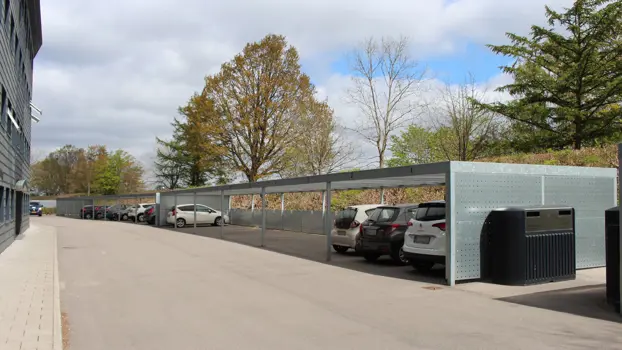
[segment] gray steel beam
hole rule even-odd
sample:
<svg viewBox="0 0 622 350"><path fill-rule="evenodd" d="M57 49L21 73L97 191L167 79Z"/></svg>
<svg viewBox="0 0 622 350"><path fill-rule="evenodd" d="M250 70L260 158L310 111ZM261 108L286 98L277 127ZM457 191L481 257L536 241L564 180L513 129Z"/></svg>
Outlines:
<svg viewBox="0 0 622 350"><path fill-rule="evenodd" d="M220 236L222 240L224 237L225 216L224 203L224 191L221 191L220 202L221 219Z"/></svg>
<svg viewBox="0 0 622 350"><path fill-rule="evenodd" d="M455 256L456 248L456 215L457 204L455 198L455 180L450 166L450 170L446 175L445 197L447 218L446 219L447 226L446 233L446 251L445 264L446 268L445 271L447 284L450 286L455 286L456 274L456 254Z"/></svg>
<svg viewBox="0 0 622 350"><path fill-rule="evenodd" d="M195 192L193 192L193 229L196 230L197 226L197 213L196 209L197 199L197 193Z"/></svg>
<svg viewBox="0 0 622 350"><path fill-rule="evenodd" d="M332 196L331 186L331 182L326 182L326 196L325 207L324 209L326 213L324 217L324 231L326 235L326 261L331 261L332 255L332 238L331 231L332 227L330 219L330 212Z"/></svg>
<svg viewBox="0 0 622 350"><path fill-rule="evenodd" d="M265 241L266 220L266 199L265 188L262 188L261 196L262 204L262 216L261 237L261 247L264 247Z"/></svg>

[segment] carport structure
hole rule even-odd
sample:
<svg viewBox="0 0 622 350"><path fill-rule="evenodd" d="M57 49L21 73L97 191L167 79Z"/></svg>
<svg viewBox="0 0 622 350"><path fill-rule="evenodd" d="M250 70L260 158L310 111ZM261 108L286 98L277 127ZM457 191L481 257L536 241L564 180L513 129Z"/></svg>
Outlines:
<svg viewBox="0 0 622 350"><path fill-rule="evenodd" d="M576 213L576 260L578 269L605 266L604 217L605 210L617 204L617 169L600 168L451 161L446 162L305 177L180 190L158 194L160 206L158 224L165 224L167 209L178 204L194 203L207 205L213 208L226 210L229 206L229 197L237 195L260 195L262 200L261 243L263 247L266 228L266 194L277 194L301 192L324 192L324 213L331 213L331 191L357 189L381 189L432 186L445 186L447 221L446 271L445 276L447 284L452 286L458 281L477 279L481 277L480 255L480 239L484 222L491 210L506 207L552 205L563 205L575 207ZM330 215L323 215L324 233L326 237L326 260L330 261L332 253L332 242L331 237L332 221ZM284 207L282 197L282 212Z"/></svg>

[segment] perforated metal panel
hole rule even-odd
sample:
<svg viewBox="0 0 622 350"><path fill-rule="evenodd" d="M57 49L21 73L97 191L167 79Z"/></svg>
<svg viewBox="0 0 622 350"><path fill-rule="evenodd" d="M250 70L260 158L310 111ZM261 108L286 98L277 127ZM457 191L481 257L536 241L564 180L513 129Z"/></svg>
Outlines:
<svg viewBox="0 0 622 350"><path fill-rule="evenodd" d="M541 204L541 176L527 175L496 174L455 173L455 201L453 207L456 227L455 231L456 249L455 253L456 263L456 280L475 279L481 277L480 262L480 238L484 221L491 210L503 207Z"/></svg>
<svg viewBox="0 0 622 350"><path fill-rule="evenodd" d="M604 239L605 229L604 214L606 209L610 208L615 200L615 189L611 179L601 178L563 177L555 176L544 176L544 203L548 205L572 205L575 209L576 217L575 221L576 229L577 268L585 268L605 266L605 250Z"/></svg>
<svg viewBox="0 0 622 350"><path fill-rule="evenodd" d="M616 184L616 169L510 164L452 162L451 166L454 200L450 206L451 212L450 234L455 240L455 280L477 279L481 277L480 256L480 247L483 224L489 212L493 209L514 206L551 205L566 205L576 208L576 226L577 268L584 268L604 266L605 262L604 239L604 211L617 203Z"/></svg>

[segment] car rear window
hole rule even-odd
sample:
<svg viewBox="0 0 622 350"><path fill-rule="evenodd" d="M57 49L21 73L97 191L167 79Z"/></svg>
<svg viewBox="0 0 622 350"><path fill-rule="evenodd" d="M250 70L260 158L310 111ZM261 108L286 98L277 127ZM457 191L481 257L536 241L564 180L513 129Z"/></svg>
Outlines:
<svg viewBox="0 0 622 350"><path fill-rule="evenodd" d="M394 221L398 216L400 212L400 208L382 207L380 208L376 208L369 216L368 220L378 223L385 222L390 222Z"/></svg>
<svg viewBox="0 0 622 350"><path fill-rule="evenodd" d="M435 203L419 207L416 213L416 221L431 221L444 220L446 217L445 203Z"/></svg>
<svg viewBox="0 0 622 350"><path fill-rule="evenodd" d="M357 208L347 208L342 210L337 213L336 218L338 220L346 220L348 219L353 220L356 216L357 212Z"/></svg>

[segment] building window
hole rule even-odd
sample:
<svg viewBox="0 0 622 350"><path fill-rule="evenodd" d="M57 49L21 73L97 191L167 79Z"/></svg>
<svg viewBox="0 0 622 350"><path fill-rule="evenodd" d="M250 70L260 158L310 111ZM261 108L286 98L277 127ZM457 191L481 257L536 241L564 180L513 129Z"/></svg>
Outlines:
<svg viewBox="0 0 622 350"><path fill-rule="evenodd" d="M5 191L4 187L1 187L0 185L0 224L4 223L5 219L5 214L4 216L5 211L5 207L4 196Z"/></svg>
<svg viewBox="0 0 622 350"><path fill-rule="evenodd" d="M12 41L14 35L15 29L15 24L14 19L12 15L11 13L10 18L10 37Z"/></svg>
<svg viewBox="0 0 622 350"><path fill-rule="evenodd" d="M11 221L14 220L15 212L15 192L16 191L12 190L10 192L10 203L9 218Z"/></svg>
<svg viewBox="0 0 622 350"><path fill-rule="evenodd" d="M8 118L6 114L7 102L7 93L3 86L1 89L1 99L0 104L1 102L0 109L0 124L1 124L3 128L5 128L7 123L7 118Z"/></svg>
<svg viewBox="0 0 622 350"><path fill-rule="evenodd" d="M10 112L13 116L12 111L12 109L10 101L9 100L7 110L6 112L7 116L6 129L8 137L11 138L12 136L13 131L13 127L14 127L12 122L10 119L9 114Z"/></svg>
<svg viewBox="0 0 622 350"><path fill-rule="evenodd" d="M5 0L4 2L4 6L5 14L4 12L5 18L5 19L8 18L8 14L10 13L10 0Z"/></svg>
<svg viewBox="0 0 622 350"><path fill-rule="evenodd" d="M5 221L9 221L9 203L10 191L7 187L5 193L5 202L4 218Z"/></svg>

